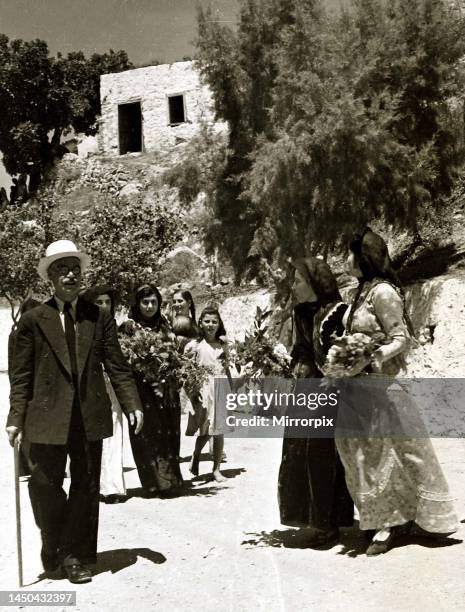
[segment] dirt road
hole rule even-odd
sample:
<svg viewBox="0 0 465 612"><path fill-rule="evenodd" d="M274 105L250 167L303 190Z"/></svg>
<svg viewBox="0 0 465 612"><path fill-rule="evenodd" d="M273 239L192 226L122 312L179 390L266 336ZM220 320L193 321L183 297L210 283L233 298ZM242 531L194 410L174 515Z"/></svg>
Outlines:
<svg viewBox="0 0 465 612"><path fill-rule="evenodd" d="M465 546L460 542L465 533L465 524L447 546L438 546L428 540L410 540L382 557L368 558L364 555L365 544L356 529L344 531L341 544L323 552L303 548L293 530L280 527L276 499L276 483L282 443L277 439L226 440L227 462L224 467L228 480L223 484L195 481L185 496L168 500L140 498L139 479L126 443L126 482L133 495L125 504L101 505L97 574L91 584L77 586L77 610L107 612L121 610L186 612L209 611L239 612L303 610L313 612L394 610L442 612L465 609ZM16 567L13 476L13 456L5 435L0 440L3 468L0 475L2 541L0 571L0 590L16 589ZM21 485L24 535L26 589L70 589L68 581L40 580L39 536L33 521L26 484ZM459 517L465 516L465 440L437 440L435 445L457 502ZM0 374L0 422L5 423L8 387L6 374ZM190 456L193 438L182 438L182 456ZM201 463L201 472L208 472L211 463ZM187 462L182 462L183 475L188 479Z"/></svg>

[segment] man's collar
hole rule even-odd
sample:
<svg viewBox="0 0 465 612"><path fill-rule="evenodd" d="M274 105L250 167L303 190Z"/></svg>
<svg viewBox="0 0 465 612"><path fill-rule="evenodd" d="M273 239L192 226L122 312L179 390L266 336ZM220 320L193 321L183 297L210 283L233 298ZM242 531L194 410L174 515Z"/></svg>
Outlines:
<svg viewBox="0 0 465 612"><path fill-rule="evenodd" d="M64 313L64 306L65 302L63 301L55 295L54 298L60 313ZM71 301L71 305L74 314L76 312L76 308L78 297L75 298L75 299Z"/></svg>

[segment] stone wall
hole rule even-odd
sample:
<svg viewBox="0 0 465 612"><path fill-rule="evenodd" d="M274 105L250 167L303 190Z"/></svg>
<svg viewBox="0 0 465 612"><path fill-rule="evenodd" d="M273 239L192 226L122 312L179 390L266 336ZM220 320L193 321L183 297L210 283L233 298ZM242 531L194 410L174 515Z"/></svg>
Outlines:
<svg viewBox="0 0 465 612"><path fill-rule="evenodd" d="M199 122L204 121L210 124L215 124L211 93L207 86L201 84L199 73L195 69L191 61L140 68L120 73L101 75L101 93L102 111L99 129L100 151L106 155L119 155L118 110L118 105L136 102L140 102L142 115L143 152L167 151L178 143L188 141L198 130ZM184 96L186 122L176 125L169 124L168 96L181 94ZM224 129L224 125L218 123L218 129Z"/></svg>

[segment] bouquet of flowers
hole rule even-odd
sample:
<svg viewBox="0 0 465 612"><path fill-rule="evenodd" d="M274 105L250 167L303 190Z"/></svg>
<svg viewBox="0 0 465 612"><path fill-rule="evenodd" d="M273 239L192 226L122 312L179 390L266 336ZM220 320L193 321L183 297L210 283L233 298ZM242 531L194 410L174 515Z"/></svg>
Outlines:
<svg viewBox="0 0 465 612"><path fill-rule="evenodd" d="M184 387L188 395L194 395L198 393L207 379L212 373L211 368L197 364L191 355L184 354L180 351L179 342L174 334L163 331L156 331L142 326L137 323L131 321L126 323L126 332L120 336L120 344L124 355L133 369L141 373L145 382L151 384L157 395L163 396L163 388L165 383L171 381L179 388Z"/></svg>
<svg viewBox="0 0 465 612"><path fill-rule="evenodd" d="M391 342L384 334L380 333L369 336L363 333L354 333L340 337L333 335L334 342L328 352L325 363L322 369L326 377L337 378L353 377L360 373L370 364L374 353L381 345Z"/></svg>
<svg viewBox="0 0 465 612"><path fill-rule="evenodd" d="M257 307L254 323L252 330L246 334L244 340L231 342L223 354L223 365L227 368L234 366L241 376L247 381L252 381L264 377L272 377L293 378L293 373L291 367L291 358L284 345L275 342L269 333L267 320L272 311L264 311Z"/></svg>

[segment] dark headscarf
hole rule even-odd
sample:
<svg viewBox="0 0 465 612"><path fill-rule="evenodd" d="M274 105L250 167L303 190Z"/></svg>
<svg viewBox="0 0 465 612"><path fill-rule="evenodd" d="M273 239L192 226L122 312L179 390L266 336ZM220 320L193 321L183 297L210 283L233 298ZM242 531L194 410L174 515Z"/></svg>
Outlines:
<svg viewBox="0 0 465 612"><path fill-rule="evenodd" d="M347 323L347 329L350 331L354 314L357 307L361 293L366 282L370 282L376 278L384 280L395 286L398 290L404 300L404 315L407 326L412 337L415 337L412 323L405 309L405 295L401 283L397 274L393 268L387 245L383 238L374 232L367 226L361 235L356 236L349 246L350 251L354 254L355 262L363 275L359 280L359 287L351 307Z"/></svg>
<svg viewBox="0 0 465 612"><path fill-rule="evenodd" d="M317 303L319 307L342 300L338 287L337 282L328 264L323 260L313 257L299 258L291 263L300 273L314 291L317 297Z"/></svg>
<svg viewBox="0 0 465 612"><path fill-rule="evenodd" d="M135 292L132 305L129 312L129 318L142 325L148 327L158 329L162 323L167 323L161 313L162 299L160 292L154 284L150 283L140 286ZM156 313L148 320L143 317L140 311L140 301L145 297L152 296L150 295L155 295L158 302L158 307Z"/></svg>
<svg viewBox="0 0 465 612"><path fill-rule="evenodd" d="M95 285L89 288L82 294L82 298L89 302L94 303L97 298L101 295L105 294L109 296L111 300L111 313L114 318L115 314L115 310L118 303L119 296L118 292L115 288L105 284Z"/></svg>
<svg viewBox="0 0 465 612"><path fill-rule="evenodd" d="M317 298L316 302L306 302L297 304L294 309L294 320L296 337L291 354L294 364L298 362L307 364L310 368L310 376L315 377L322 376L316 368L314 351L313 336L314 319L317 312L323 307L333 303L342 301L336 280L328 264L323 260L313 257L296 259L292 264L300 273L315 293Z"/></svg>
<svg viewBox="0 0 465 612"><path fill-rule="evenodd" d="M355 260L362 273L362 282L373 280L375 278L382 278L401 288L401 284L397 275L392 266L387 245L383 238L367 227L361 235L355 237L349 247L351 252L354 254Z"/></svg>

